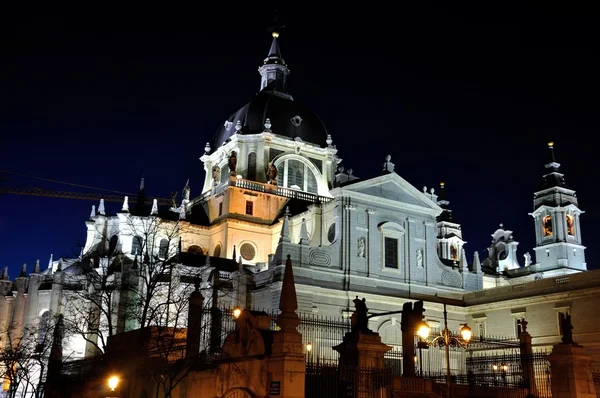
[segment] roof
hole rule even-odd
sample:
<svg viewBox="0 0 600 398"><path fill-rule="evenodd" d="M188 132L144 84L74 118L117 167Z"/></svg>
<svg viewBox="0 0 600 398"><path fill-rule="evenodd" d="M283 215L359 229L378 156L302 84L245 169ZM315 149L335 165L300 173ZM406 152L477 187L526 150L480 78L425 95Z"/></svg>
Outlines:
<svg viewBox="0 0 600 398"><path fill-rule="evenodd" d="M323 122L314 112L300 105L287 95L265 89L257 94L252 100L230 116L222 126L217 130L213 142L213 149L220 146L235 134L259 134L265 131L265 119L270 118L272 133L292 139L298 138L305 142L326 147L327 131ZM235 126L238 120L241 124L241 129L237 132Z"/></svg>

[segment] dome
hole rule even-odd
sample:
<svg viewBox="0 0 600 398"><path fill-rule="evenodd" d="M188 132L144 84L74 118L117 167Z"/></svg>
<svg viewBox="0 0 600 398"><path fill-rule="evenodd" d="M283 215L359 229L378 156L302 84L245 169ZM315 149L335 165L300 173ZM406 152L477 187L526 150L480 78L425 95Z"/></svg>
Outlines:
<svg viewBox="0 0 600 398"><path fill-rule="evenodd" d="M266 118L270 119L272 133L292 139L299 138L305 142L317 145L322 147L326 147L327 132L324 124L315 113L297 104L289 95L275 91L263 90L257 94L253 100L231 115L216 133L214 140L214 148L219 147L232 136L236 133L236 122L240 122L241 128L237 134L261 134L265 129L264 125Z"/></svg>

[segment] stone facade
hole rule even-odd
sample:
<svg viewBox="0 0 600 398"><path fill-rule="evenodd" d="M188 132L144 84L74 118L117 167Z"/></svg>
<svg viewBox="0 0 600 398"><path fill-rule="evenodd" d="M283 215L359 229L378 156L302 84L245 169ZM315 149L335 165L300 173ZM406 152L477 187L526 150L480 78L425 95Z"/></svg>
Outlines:
<svg viewBox="0 0 600 398"><path fill-rule="evenodd" d="M516 240L503 226L496 230L487 256L481 263L477 252L469 264L461 225L453 217L442 188L439 198L433 190L418 190L396 173L388 155L378 177L361 181L351 170L344 172L333 140L315 114L298 106L284 88L288 73L275 37L273 48L261 71L261 95L280 105L258 104L241 108L226 121L216 137L226 137L220 142L207 143L201 159L206 175L201 194L190 199L190 187L186 184L183 201L166 209L129 209L127 197L119 214L106 215L102 201L86 221L87 239L80 258L51 260L46 270L40 270L39 263L32 274L10 280L6 272L0 283L0 345L6 344L8 333L17 338L25 329L44 334L45 314L63 314L66 323L76 315L73 311L83 308L93 311L94 303L82 299L77 292L84 284L89 267L113 281L128 281L138 287L151 266L172 262L167 280L160 282L161 294L172 295L174 282L183 293L200 277L205 298L225 305L265 309L277 309L280 298L285 258L289 255L294 267L299 312L345 317L350 314L355 295L365 297L373 314L400 309L405 302L424 299L427 319L434 328L442 322L443 301L448 304L450 330L458 330L460 324L468 321L476 335L517 336L519 319L527 318L535 346L550 346L559 339L558 313L572 313L576 340L591 351L593 358L600 359L600 324L594 314L600 288L600 271L587 272L579 222L581 213L573 190L567 188L554 156L553 144L542 189L535 193L533 218L537 238L534 262L527 254L522 265L518 259ZM396 347L401 346L399 315L370 317L369 328L381 334L384 343ZM117 292L111 300L114 334L138 328L140 323L118 311L132 299L123 292ZM93 342L75 335L63 346L64 356L73 359L96 355ZM174 324L164 317L155 321L176 328L187 320L183 316ZM142 202L144 190L142 185L138 202Z"/></svg>

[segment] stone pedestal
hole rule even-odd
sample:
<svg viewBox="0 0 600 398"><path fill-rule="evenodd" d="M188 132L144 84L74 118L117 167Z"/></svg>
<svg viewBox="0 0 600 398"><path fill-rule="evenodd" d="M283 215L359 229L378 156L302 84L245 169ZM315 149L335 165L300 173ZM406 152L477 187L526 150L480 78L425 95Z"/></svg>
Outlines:
<svg viewBox="0 0 600 398"><path fill-rule="evenodd" d="M551 364L551 370L552 398L596 398L596 393L590 366L591 358L585 352L584 348L581 345L560 343L555 345L552 352L548 358Z"/></svg>
<svg viewBox="0 0 600 398"><path fill-rule="evenodd" d="M340 362L343 367L350 368L354 367L376 369L384 369L384 354L393 348L381 342L381 338L377 332L355 330L346 334L342 343L332 348L340 353Z"/></svg>

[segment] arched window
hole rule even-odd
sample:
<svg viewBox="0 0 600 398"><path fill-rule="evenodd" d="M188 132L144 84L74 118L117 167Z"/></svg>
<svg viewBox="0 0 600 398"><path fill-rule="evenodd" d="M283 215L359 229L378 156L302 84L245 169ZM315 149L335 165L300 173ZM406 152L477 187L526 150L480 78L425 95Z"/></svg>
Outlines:
<svg viewBox="0 0 600 398"><path fill-rule="evenodd" d="M247 179L252 181L256 181L256 157L257 157L255 152L251 152L248 156L248 160Z"/></svg>
<svg viewBox="0 0 600 398"><path fill-rule="evenodd" d="M188 249L188 253L193 254L201 254L199 255L205 254L205 252L201 246L195 245L190 245Z"/></svg>
<svg viewBox="0 0 600 398"><path fill-rule="evenodd" d="M116 235L114 235L110 238L109 243L109 255L114 255L116 251L118 243L118 236Z"/></svg>
<svg viewBox="0 0 600 398"><path fill-rule="evenodd" d="M220 257L221 255L221 244L217 244L214 249L213 257Z"/></svg>
<svg viewBox="0 0 600 398"><path fill-rule="evenodd" d="M40 321L38 335L38 346L43 346L46 342L47 335L48 329L48 325L50 318L50 312L46 309L42 314L40 318Z"/></svg>
<svg viewBox="0 0 600 398"><path fill-rule="evenodd" d="M451 245L450 248L450 259L456 261L458 260L458 253L457 248L455 245Z"/></svg>
<svg viewBox="0 0 600 398"><path fill-rule="evenodd" d="M142 250L143 240L141 236L134 236L132 242L132 247L131 254L134 255L142 255Z"/></svg>
<svg viewBox="0 0 600 398"><path fill-rule="evenodd" d="M278 185L286 188L299 190L312 193L318 193L318 184L317 175L318 171L314 165L310 162L297 159L284 158L283 160L276 161L278 174L277 175L277 181Z"/></svg>
<svg viewBox="0 0 600 398"><path fill-rule="evenodd" d="M230 174L229 169L227 164L226 164L221 167L221 179L220 183L223 183L227 181Z"/></svg>
<svg viewBox="0 0 600 398"><path fill-rule="evenodd" d="M575 236L575 230L574 217L571 215L566 215L567 232L569 236Z"/></svg>
<svg viewBox="0 0 600 398"><path fill-rule="evenodd" d="M163 238L160 242L159 245L159 258L164 259L166 259L168 255L169 248L169 244L168 240Z"/></svg>
<svg viewBox="0 0 600 398"><path fill-rule="evenodd" d="M543 235L544 237L548 237L552 236L553 233L552 218L550 215L548 215L542 218L542 227Z"/></svg>

